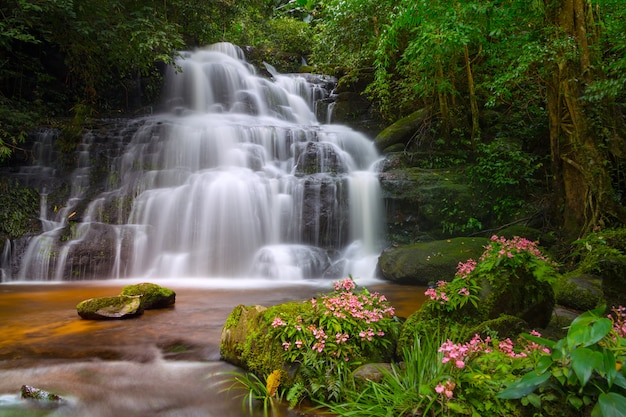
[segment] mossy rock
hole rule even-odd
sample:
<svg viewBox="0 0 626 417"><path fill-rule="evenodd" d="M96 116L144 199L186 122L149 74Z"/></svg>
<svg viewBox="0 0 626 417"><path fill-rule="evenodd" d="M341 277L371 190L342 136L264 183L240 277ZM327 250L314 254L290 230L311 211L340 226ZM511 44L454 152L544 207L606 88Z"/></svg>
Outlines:
<svg viewBox="0 0 626 417"><path fill-rule="evenodd" d="M277 370L281 371L281 386L287 390L295 383L300 381L306 385L311 382L307 380L306 373L307 369L300 367L300 363L285 361L283 354L284 350L281 340L270 332L274 319L278 317L288 323L295 323L298 316L305 316L311 312L311 302L290 302L266 308L262 306L249 306L239 305L235 307L227 319L221 334L220 352L222 359L260 377L264 377ZM390 341L389 345L373 352L354 354L351 360L355 364L375 363L388 361L395 356L396 330L385 334Z"/></svg>
<svg viewBox="0 0 626 417"><path fill-rule="evenodd" d="M388 248L379 256L378 267L383 278L390 281L401 284L420 285L426 286L440 280L449 281L453 279L459 262L464 262L471 258L478 259L484 251L484 247L489 243L488 239L482 238L459 238L418 243Z"/></svg>
<svg viewBox="0 0 626 417"><path fill-rule="evenodd" d="M374 140L376 147L383 152L391 146L399 143L406 144L415 134L426 119L430 116L430 111L425 108L416 111L413 113L399 120L382 131L377 136Z"/></svg>
<svg viewBox="0 0 626 417"><path fill-rule="evenodd" d="M142 314L144 309L141 300L141 296L133 296L119 295L111 297L101 297L85 300L79 303L76 308L79 316L84 319L95 320L123 319L136 317Z"/></svg>
<svg viewBox="0 0 626 417"><path fill-rule="evenodd" d="M141 296L141 300L144 310L165 308L174 304L175 302L176 293L172 290L160 286L152 283L141 283L124 287L121 292L121 295L130 296Z"/></svg>
<svg viewBox="0 0 626 417"><path fill-rule="evenodd" d="M498 318L502 315L511 315L526 321L531 328L545 328L550 322L555 304L555 296L553 288L549 283L537 281L531 274L521 270L513 272L505 270L491 282L498 282L498 287L492 287L485 279L481 284L483 291L480 298L478 309L478 317L482 320L492 320Z"/></svg>
<svg viewBox="0 0 626 417"><path fill-rule="evenodd" d="M56 394L51 393L47 391L27 385L23 385L21 388L21 398L23 399L40 401L48 403L64 403L65 401L62 397Z"/></svg>
<svg viewBox="0 0 626 417"><path fill-rule="evenodd" d="M467 329L463 338L465 340L469 340L477 334L484 338L490 336L494 333L501 339L507 338L514 339L518 337L522 333L532 330L527 322L519 317L508 315L503 315L494 319L484 321L477 325Z"/></svg>
<svg viewBox="0 0 626 417"><path fill-rule="evenodd" d="M220 348L220 352L222 359L257 375L268 375L275 370L288 370L292 364L286 364L282 358L282 349L281 341L269 335L269 330L275 317L279 316L284 318L295 317L304 313L310 306L303 302L290 302L267 308L259 305L249 306L239 305L233 309L222 330ZM284 377L281 381L281 385L288 387L294 381Z"/></svg>
<svg viewBox="0 0 626 417"><path fill-rule="evenodd" d="M591 310L603 303L603 296L601 287L603 282L600 277L590 274L578 274L580 275L565 276L555 284L555 291L556 303L561 306L578 311L584 311Z"/></svg>

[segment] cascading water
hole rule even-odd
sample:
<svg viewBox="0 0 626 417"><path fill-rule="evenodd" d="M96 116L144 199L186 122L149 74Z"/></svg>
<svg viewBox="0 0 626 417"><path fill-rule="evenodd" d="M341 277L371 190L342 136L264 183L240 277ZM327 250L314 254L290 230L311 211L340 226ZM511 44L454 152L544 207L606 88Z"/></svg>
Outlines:
<svg viewBox="0 0 626 417"><path fill-rule="evenodd" d="M377 258L381 248L381 201L375 166L379 157L370 139L344 126L319 124L313 111L316 101L323 97L323 89L301 76L280 75L268 66L274 80L259 77L245 60L240 49L230 44L220 44L183 54L177 62L180 72L171 67L165 81L168 112L134 121L136 131L119 156L112 157L104 191L92 200L82 212L78 212L86 181L95 176L86 165L78 168L66 207L51 220L42 209L42 221L48 225L43 235L33 238L24 257L18 280L94 279L116 277L260 277L280 279L327 277L373 277ZM89 137L83 139L84 152L89 152Z"/></svg>

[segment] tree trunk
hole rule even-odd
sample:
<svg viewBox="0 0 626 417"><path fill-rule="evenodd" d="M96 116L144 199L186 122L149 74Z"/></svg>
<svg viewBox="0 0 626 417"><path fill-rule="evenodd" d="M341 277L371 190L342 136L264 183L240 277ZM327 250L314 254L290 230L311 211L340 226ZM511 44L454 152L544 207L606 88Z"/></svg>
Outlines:
<svg viewBox="0 0 626 417"><path fill-rule="evenodd" d="M592 126L585 104L581 99L584 88L591 78L592 58L589 45L590 40L589 33L594 33L593 20L586 0L546 0L546 8L550 22L561 30L556 36L568 36L574 39L579 59L574 60L567 56L565 51L558 52L555 62L546 68L551 72L551 77L547 79L548 89L547 101L550 124L550 136L554 189L562 216L563 231L566 238L573 239L583 236L596 227L600 227L607 217L615 217L621 222L625 220L624 210L614 199L610 173L606 163L607 155L602 145L602 139Z"/></svg>
<svg viewBox="0 0 626 417"><path fill-rule="evenodd" d="M475 92L475 87L473 75L469 53L468 46L464 44L464 53L467 76L470 104L472 124L471 135L471 142L472 150L475 151L476 149L475 141L479 134L479 110Z"/></svg>

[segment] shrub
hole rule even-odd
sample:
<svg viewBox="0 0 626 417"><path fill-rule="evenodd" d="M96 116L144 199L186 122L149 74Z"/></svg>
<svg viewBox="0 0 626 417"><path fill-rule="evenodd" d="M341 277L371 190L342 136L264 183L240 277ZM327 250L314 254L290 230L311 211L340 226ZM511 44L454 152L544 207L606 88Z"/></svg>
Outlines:
<svg viewBox="0 0 626 417"><path fill-rule="evenodd" d="M389 359L393 352L400 323L394 318L394 309L389 304L384 295L364 289L357 291L353 280L349 278L335 283L335 290L328 294L309 300L310 306L304 309L302 314L297 316L275 316L269 336L279 340L283 348L283 358L286 363L299 365L297 370L299 379L304 381L305 385L295 384L296 389L287 396L291 399L306 397L322 400L339 400L342 396L343 385L351 370L365 362L373 362Z"/></svg>

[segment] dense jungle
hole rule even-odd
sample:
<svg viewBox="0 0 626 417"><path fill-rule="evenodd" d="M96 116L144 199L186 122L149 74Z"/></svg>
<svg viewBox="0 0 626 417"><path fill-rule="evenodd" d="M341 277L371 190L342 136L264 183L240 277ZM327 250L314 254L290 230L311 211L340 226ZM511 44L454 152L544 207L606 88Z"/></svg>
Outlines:
<svg viewBox="0 0 626 417"><path fill-rule="evenodd" d="M21 182L17 171L34 160L33 139L41 129L55 130L54 165L68 176L80 165L77 155L87 131L99 142L127 143L113 121L152 115L162 106L167 67L183 71L178 57L207 45L224 42L238 46L262 79L278 79L279 74L307 74L307 80L332 79L332 120L370 138L381 159L376 178L382 190L385 248L377 253L377 274L393 284L427 288L421 309L399 320L384 297L357 288L351 277L335 283L335 291L303 303L288 303L261 310L238 305L225 322L220 344L220 357L250 372L233 372L235 382L249 388L247 399L261 403L269 416L276 402L322 406L337 415L379 416L466 415L625 416L626 376L622 367L626 345L626 296L623 290L626 271L626 10L622 0L208 0L4 0L0 6L0 247L23 253L28 241L42 231L40 211L56 211L70 195L42 197L41 190ZM112 245L108 224L124 226L121 215L102 208L102 219L92 222L104 238L77 248L66 269L58 268L60 280L87 279L122 268L110 259L123 259L128 247ZM56 238L60 246L79 239L83 212L72 208ZM120 180L109 173L105 157L91 168L87 182L105 187ZM355 366L368 362L385 363L373 376L352 377ZM130 218L132 200L118 198L116 211ZM129 163L140 172L155 169L142 159ZM322 241L318 253L339 253L333 243ZM17 262L6 260L0 269L8 277ZM304 165L292 170L301 178L314 175ZM346 172L338 164L325 172L330 178ZM62 258L54 252L45 268ZM341 227L349 215L332 220ZM314 135L327 133L315 125ZM349 241L343 229L340 244Z"/></svg>

